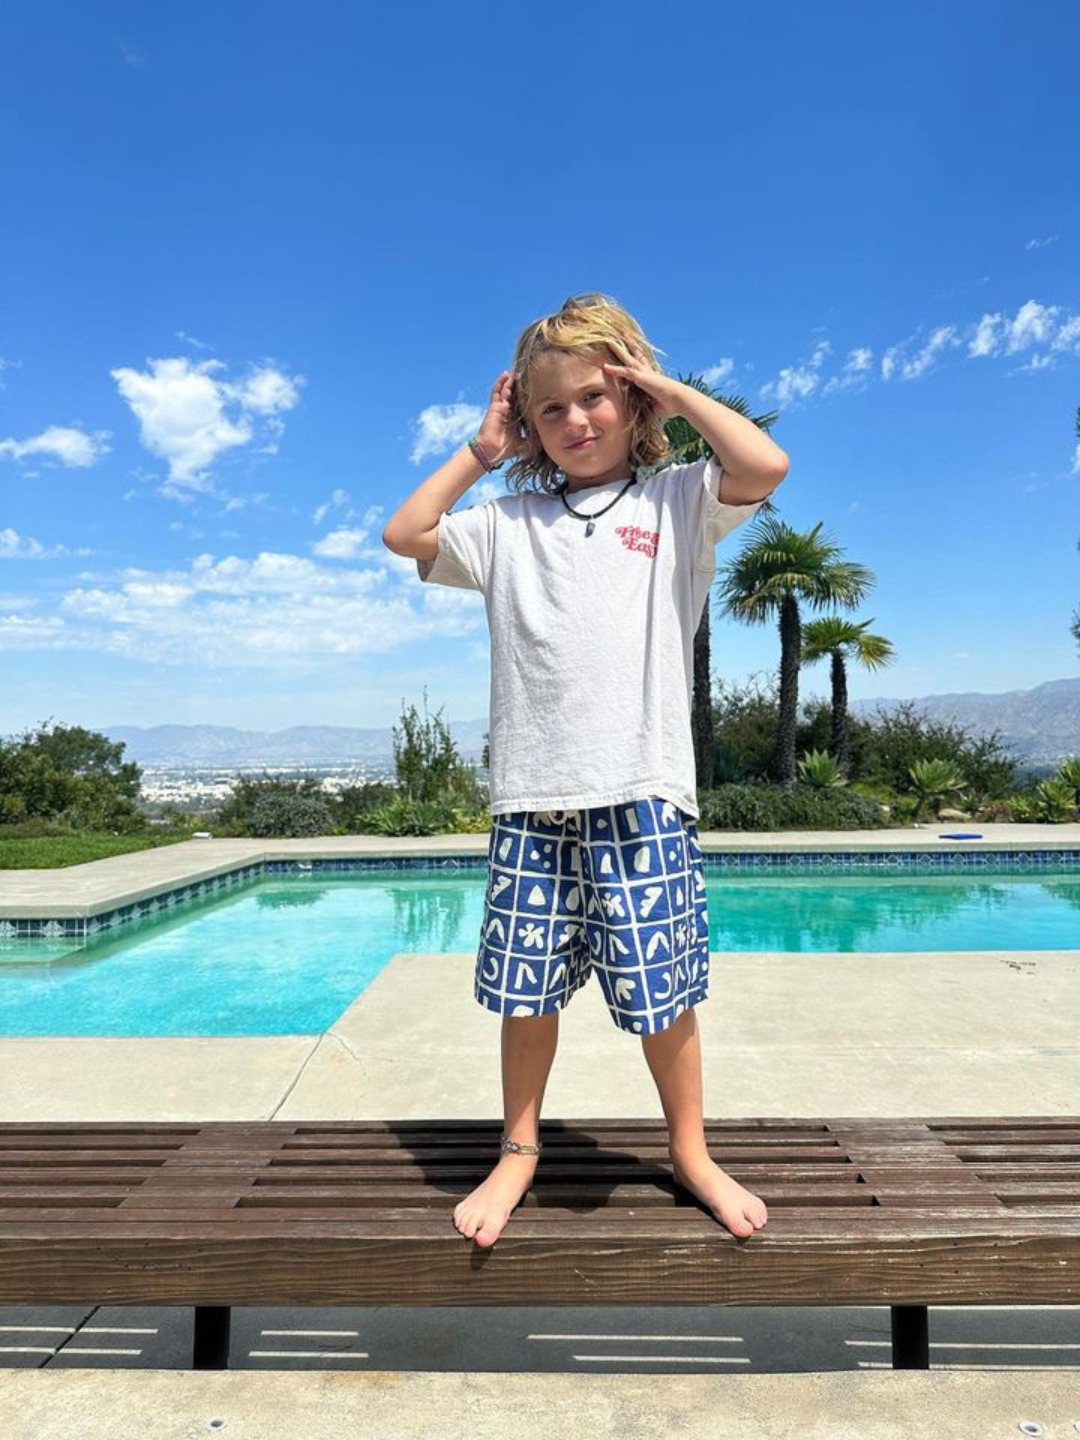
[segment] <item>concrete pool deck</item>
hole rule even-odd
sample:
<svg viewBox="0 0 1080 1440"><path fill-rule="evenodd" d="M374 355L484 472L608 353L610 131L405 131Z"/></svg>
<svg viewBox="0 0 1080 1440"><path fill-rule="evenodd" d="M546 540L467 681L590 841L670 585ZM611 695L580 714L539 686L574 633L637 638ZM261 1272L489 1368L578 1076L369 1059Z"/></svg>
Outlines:
<svg viewBox="0 0 1080 1440"><path fill-rule="evenodd" d="M841 953L713 952L710 997L699 1009L707 1116L1070 1114L1080 1093L1080 949L1028 951ZM0 1117L8 1121L477 1118L502 1115L498 1018L472 997L473 954L397 954L325 1033L242 1037L13 1037L0 1039ZM41 913L46 894L56 914L73 914L72 905L104 906L121 893L152 893L184 878L210 874L266 856L373 855L485 855L488 836L480 835L386 838L366 836L287 841L197 840L62 870L0 872L0 915ZM597 982L588 983L562 1014L560 1045L544 1099L544 1116L578 1119L661 1114L638 1039L612 1025ZM941 848L1080 849L1080 825L961 825L984 835L981 842L942 841L933 830L700 834L703 851Z"/></svg>
<svg viewBox="0 0 1080 1440"><path fill-rule="evenodd" d="M279 1368L211 1372L90 1365L6 1370L0 1377L0 1428L5 1440L75 1440L148 1435L164 1440L217 1431L258 1440L327 1440L355 1430L406 1440L442 1433L476 1439L640 1436L642 1440L748 1433L762 1440L912 1440L953 1433L976 1437L1020 1433L1021 1421L1036 1421L1048 1437L1080 1429L1075 1372L1049 1323L1033 1351L974 1350L975 1362L1003 1368L975 1374L946 1369L954 1351L938 1348L931 1372L713 1373L512 1373L480 1366L460 1372L394 1369L340 1373L279 1361ZM1080 949L1047 951L832 953L713 952L710 998L698 1008L705 1078L707 1116L1075 1114L1080 1087ZM0 1038L0 1118L8 1121L483 1118L500 1117L499 1018L472 999L473 954L397 954L324 1034L287 1036L144 1038ZM340 837L315 841L196 841L58 871L0 871L0 915L88 914L133 891L145 895L269 855L485 855L487 835L406 838ZM561 1041L544 1100L544 1117L661 1116L638 1038L614 1028L595 980L578 993L560 1019ZM965 848L1078 849L1080 826L965 825L906 831L701 835L703 850L962 849L966 843L937 840L938 829L976 829L985 837ZM584 1308L558 1329L604 1330ZM674 1329L668 1310L659 1306L646 1329ZM769 1352L790 1343L779 1320ZM329 1350L320 1363L347 1360Z"/></svg>
<svg viewBox="0 0 1080 1440"><path fill-rule="evenodd" d="M333 836L304 839L210 839L181 842L67 867L48 869L0 869L0 918L87 915L264 860L357 857L394 859L430 855L437 858L486 857L490 832L409 837ZM1080 850L1080 824L1019 824L938 821L931 825L877 830L757 832L698 831L702 853L845 852L890 850L928 852L975 850ZM975 842L940 838L941 831L976 832L982 837Z"/></svg>

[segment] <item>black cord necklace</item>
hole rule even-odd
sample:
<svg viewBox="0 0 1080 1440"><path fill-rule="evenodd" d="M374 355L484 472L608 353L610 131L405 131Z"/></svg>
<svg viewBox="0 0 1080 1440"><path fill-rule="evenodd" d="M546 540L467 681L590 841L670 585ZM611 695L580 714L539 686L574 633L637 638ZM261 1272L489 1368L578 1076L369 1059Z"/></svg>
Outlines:
<svg viewBox="0 0 1080 1440"><path fill-rule="evenodd" d="M558 492L566 509L579 520L587 520L585 533L586 537L590 536L595 528L595 520L612 508L629 488L636 483L637 479L636 475L630 477L618 494L605 506L600 510L589 515L578 512L571 507L566 499L566 492L568 488L568 479L559 488Z"/></svg>

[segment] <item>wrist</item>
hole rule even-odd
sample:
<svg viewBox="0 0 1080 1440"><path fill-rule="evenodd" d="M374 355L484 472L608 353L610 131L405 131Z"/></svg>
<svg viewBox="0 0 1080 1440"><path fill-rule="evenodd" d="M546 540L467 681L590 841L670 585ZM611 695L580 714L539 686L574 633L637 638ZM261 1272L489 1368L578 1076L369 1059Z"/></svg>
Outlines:
<svg viewBox="0 0 1080 1440"><path fill-rule="evenodd" d="M671 380L663 396L666 412L665 418L686 417L686 403L689 395L702 393L682 382Z"/></svg>
<svg viewBox="0 0 1080 1440"><path fill-rule="evenodd" d="M491 470L497 468L504 462L503 445L478 431L469 443L469 447L477 460L486 469L490 466ZM474 447L474 443L479 446L484 454L478 455ZM485 457L488 463L484 465Z"/></svg>

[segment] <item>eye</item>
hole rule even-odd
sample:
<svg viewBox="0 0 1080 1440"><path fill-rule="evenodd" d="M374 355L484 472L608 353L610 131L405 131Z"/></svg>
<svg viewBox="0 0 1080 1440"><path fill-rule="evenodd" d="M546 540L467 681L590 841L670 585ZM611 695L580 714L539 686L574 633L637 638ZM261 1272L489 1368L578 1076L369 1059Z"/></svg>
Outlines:
<svg viewBox="0 0 1080 1440"><path fill-rule="evenodd" d="M584 398L588 399L594 396L603 396L605 392L601 390L595 390L586 394ZM544 408L542 413L546 415L550 413L553 409L560 408L556 405L549 405Z"/></svg>

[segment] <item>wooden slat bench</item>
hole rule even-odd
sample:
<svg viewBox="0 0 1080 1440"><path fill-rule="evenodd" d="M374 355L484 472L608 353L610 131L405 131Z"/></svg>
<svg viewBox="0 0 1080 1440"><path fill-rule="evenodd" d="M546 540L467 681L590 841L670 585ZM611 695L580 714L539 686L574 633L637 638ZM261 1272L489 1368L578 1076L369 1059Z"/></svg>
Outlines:
<svg viewBox="0 0 1080 1440"><path fill-rule="evenodd" d="M1067 1117L933 1117L708 1120L709 1150L718 1163L767 1202L769 1222L746 1239L737 1239L672 1179L662 1121L608 1119L541 1123L544 1148L533 1185L493 1248L478 1247L455 1231L451 1209L488 1171L498 1154L499 1121L0 1124L0 1304L161 1304L195 1306L194 1368L225 1368L232 1305L890 1305L895 1368L928 1368L927 1305L1080 1302L1080 1120Z"/></svg>

